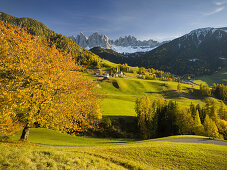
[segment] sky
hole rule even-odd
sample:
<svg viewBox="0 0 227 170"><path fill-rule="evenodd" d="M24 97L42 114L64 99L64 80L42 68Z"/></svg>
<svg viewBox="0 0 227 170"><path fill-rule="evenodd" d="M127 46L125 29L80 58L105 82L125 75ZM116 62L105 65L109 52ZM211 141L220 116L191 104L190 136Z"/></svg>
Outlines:
<svg viewBox="0 0 227 170"><path fill-rule="evenodd" d="M132 35L141 40L153 39L159 41L170 40L183 35L197 28L212 27L227 27L227 0L0 0L0 11L18 17L29 17L40 21L48 27L56 32L67 36L79 34L81 32L88 36L93 32L97 32L101 34L106 34L111 39L115 39L121 36Z"/></svg>

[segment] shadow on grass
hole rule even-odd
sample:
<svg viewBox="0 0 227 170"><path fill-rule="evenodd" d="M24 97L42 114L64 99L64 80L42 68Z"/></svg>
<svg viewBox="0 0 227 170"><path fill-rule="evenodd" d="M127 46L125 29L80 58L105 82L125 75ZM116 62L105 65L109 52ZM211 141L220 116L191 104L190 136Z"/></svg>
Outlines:
<svg viewBox="0 0 227 170"><path fill-rule="evenodd" d="M190 88L188 88L187 88L185 93L185 91L183 92L179 92L175 90L165 90L158 92L146 92L144 93L151 94L157 94L161 95L166 99L180 99L181 97L189 99L203 99L203 97L200 97L199 92L199 90Z"/></svg>

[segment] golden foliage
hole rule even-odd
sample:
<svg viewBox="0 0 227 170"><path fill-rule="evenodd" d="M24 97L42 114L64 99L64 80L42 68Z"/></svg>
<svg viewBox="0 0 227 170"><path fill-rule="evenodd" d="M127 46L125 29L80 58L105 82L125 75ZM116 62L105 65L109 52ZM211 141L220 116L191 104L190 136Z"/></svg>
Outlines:
<svg viewBox="0 0 227 170"><path fill-rule="evenodd" d="M28 34L23 30L15 26L10 26L0 21L0 86L1 117L5 117L6 122L1 122L0 130L11 127L12 123L8 123L18 121L24 125L28 125L30 126L36 122L41 126L55 128L60 130L67 131L74 133L82 131L88 128L92 128L96 121L100 116L99 107L97 99L97 95L93 92L95 85L83 77L79 72L80 66L75 64L70 55L61 53L56 49L54 45L51 45L37 37Z"/></svg>

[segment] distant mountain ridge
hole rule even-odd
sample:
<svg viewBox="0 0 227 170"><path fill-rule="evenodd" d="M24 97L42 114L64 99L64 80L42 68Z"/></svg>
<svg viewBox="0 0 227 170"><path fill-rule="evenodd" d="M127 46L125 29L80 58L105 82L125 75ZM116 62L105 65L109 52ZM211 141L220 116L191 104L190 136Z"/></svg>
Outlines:
<svg viewBox="0 0 227 170"><path fill-rule="evenodd" d="M115 40L111 40L105 35L98 34L97 32L96 32L87 37L82 33L76 36L78 37L71 36L69 37L73 40L79 45L84 48L89 49L96 47L101 47L107 49L112 49L118 52L123 53L129 53L138 52L149 51L154 48L161 44L157 41L151 40L152 39L143 41L139 40L133 36L129 35L124 37L119 37L119 38Z"/></svg>
<svg viewBox="0 0 227 170"><path fill-rule="evenodd" d="M227 58L227 28L213 28L210 27L206 28L202 28L194 30L187 34L162 45L158 47L151 51L143 53L139 57L135 57L129 64L133 66L137 66L150 67L157 68L162 70L171 72L179 75L188 74L201 75L205 74L209 74L219 70L223 67L223 60Z"/></svg>
<svg viewBox="0 0 227 170"><path fill-rule="evenodd" d="M138 52L124 55L117 53L112 50L103 49L99 48L93 48L89 50L98 55L102 58L109 60L116 63L127 63L132 66L137 66L142 67L159 69L164 71L173 73L177 75L190 75L195 76L211 74L215 72L220 70L225 67L224 62L227 61L227 28L209 28L202 28L191 31L191 32L164 44L150 51L146 52Z"/></svg>
<svg viewBox="0 0 227 170"><path fill-rule="evenodd" d="M88 37L86 36L81 32L76 38L73 36L68 37L71 38L73 40L79 45L84 48L89 48L89 49L94 47L98 47L98 46L102 47L106 49L110 49L112 48L110 40L106 35L103 35L99 34L96 32L92 34Z"/></svg>

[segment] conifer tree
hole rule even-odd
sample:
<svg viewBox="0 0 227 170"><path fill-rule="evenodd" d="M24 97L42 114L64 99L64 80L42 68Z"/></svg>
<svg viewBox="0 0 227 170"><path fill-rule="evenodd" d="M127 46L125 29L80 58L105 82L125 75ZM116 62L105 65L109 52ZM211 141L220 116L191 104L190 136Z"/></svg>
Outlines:
<svg viewBox="0 0 227 170"><path fill-rule="evenodd" d="M224 120L227 120L227 111L226 106L222 100L220 105L219 112L219 117Z"/></svg>
<svg viewBox="0 0 227 170"><path fill-rule="evenodd" d="M227 137L227 121L223 120L219 120L217 125L219 132L223 137L223 139L225 139L226 141Z"/></svg>
<svg viewBox="0 0 227 170"><path fill-rule="evenodd" d="M204 135L204 128L202 124L201 125L201 120L200 119L198 109L195 114L194 123L194 133L197 135Z"/></svg>
<svg viewBox="0 0 227 170"><path fill-rule="evenodd" d="M210 137L214 137L218 138L219 136L218 128L217 127L214 121L211 119L210 118L207 114L204 121L204 128L206 136Z"/></svg>
<svg viewBox="0 0 227 170"><path fill-rule="evenodd" d="M190 107L191 114L194 120L196 112L196 108L194 104L191 102Z"/></svg>
<svg viewBox="0 0 227 170"><path fill-rule="evenodd" d="M179 82L177 86L177 91L180 92L182 91L182 86L180 82Z"/></svg>
<svg viewBox="0 0 227 170"><path fill-rule="evenodd" d="M154 118L155 118L155 114L152 107L152 104L148 96L143 96L145 97L139 98L136 101L135 110L137 114L138 124L139 130L140 128L141 137L145 139L148 139L155 136L155 130L156 132Z"/></svg>
<svg viewBox="0 0 227 170"><path fill-rule="evenodd" d="M181 109L178 115L177 116L177 121L176 121L177 123L179 134L192 134L193 128L193 119L189 110Z"/></svg>

